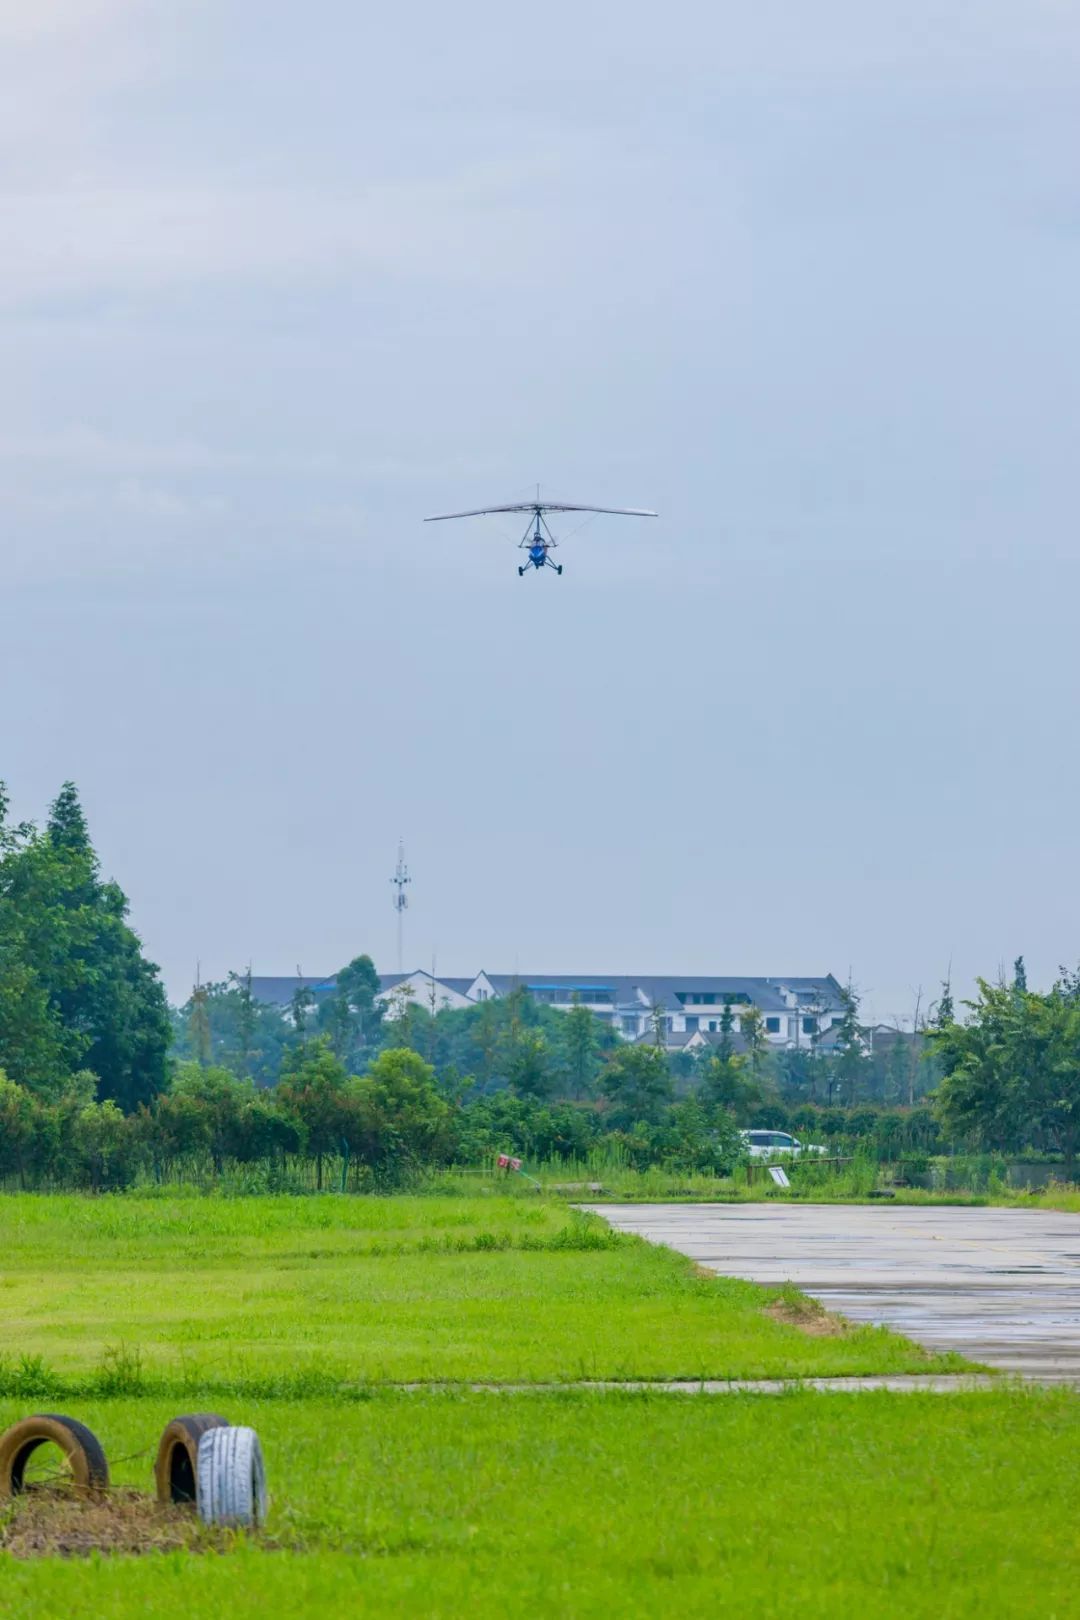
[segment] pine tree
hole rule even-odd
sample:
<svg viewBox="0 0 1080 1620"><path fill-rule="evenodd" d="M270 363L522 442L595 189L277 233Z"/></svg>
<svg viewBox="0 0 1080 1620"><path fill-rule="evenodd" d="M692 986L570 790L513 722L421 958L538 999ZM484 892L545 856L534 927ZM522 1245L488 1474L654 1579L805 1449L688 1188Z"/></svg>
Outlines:
<svg viewBox="0 0 1080 1620"><path fill-rule="evenodd" d="M51 805L47 825L47 834L54 847L88 858L93 864L95 876L97 868L96 858L90 842L88 827L75 784L69 780L64 783L57 797Z"/></svg>
<svg viewBox="0 0 1080 1620"><path fill-rule="evenodd" d="M41 835L29 827L8 830L0 841L0 938L27 978L27 993L43 992L54 1030L65 1051L69 1073L82 1066L99 1077L99 1096L130 1112L164 1089L170 1028L167 1005L156 967L143 956L140 941L127 923L127 899L115 883L103 882L74 784L66 783L51 807L47 827Z"/></svg>

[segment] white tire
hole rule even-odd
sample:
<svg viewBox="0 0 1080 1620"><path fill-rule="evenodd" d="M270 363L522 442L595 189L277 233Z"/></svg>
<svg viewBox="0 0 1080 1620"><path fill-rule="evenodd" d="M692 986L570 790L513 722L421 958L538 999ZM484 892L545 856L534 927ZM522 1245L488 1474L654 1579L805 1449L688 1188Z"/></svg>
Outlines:
<svg viewBox="0 0 1080 1620"><path fill-rule="evenodd" d="M210 1428L199 1438L197 1462L197 1507L200 1518L208 1525L257 1528L265 1522L268 1505L264 1462L260 1442L254 1429L243 1426Z"/></svg>

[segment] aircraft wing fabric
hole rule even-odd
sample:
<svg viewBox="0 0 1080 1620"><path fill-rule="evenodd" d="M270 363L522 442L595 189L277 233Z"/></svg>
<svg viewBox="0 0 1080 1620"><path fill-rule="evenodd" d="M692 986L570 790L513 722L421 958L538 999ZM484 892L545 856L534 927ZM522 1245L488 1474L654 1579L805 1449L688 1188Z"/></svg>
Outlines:
<svg viewBox="0 0 1080 1620"><path fill-rule="evenodd" d="M533 501L500 505L449 514L440 514L429 517L423 521L439 521L502 513L565 512L593 512L611 515L627 515L657 517L657 512L644 509L618 508L603 508L573 503L542 501Z"/></svg>

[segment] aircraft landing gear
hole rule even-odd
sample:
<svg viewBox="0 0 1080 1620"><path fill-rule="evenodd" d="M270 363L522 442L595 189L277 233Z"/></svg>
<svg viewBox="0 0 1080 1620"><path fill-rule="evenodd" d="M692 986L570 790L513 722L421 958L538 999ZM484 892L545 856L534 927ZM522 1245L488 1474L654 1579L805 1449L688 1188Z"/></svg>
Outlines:
<svg viewBox="0 0 1080 1620"><path fill-rule="evenodd" d="M563 565L555 565L557 573L561 576L563 569Z"/></svg>
<svg viewBox="0 0 1080 1620"><path fill-rule="evenodd" d="M524 571L525 571L523 566L519 566L517 572L518 570L519 577L523 577Z"/></svg>

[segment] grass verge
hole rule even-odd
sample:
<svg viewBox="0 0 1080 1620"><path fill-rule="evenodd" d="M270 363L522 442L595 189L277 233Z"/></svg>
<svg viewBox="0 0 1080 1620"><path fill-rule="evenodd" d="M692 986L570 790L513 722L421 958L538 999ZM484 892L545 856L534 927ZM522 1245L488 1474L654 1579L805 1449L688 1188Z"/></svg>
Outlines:
<svg viewBox="0 0 1080 1620"><path fill-rule="evenodd" d="M1080 1486L1080 1399L1069 1393L1006 1390L944 1398L880 1395L687 1398L639 1394L406 1395L383 1392L351 1408L322 1402L237 1403L225 1415L257 1426L266 1449L273 1502L268 1534L294 1552L267 1551L241 1539L227 1557L175 1551L152 1557L19 1561L0 1553L0 1609L8 1620L77 1613L108 1620L181 1613L189 1620L265 1620L266 1615L422 1615L473 1620L530 1614L592 1617L737 1614L765 1620L797 1613L811 1620L901 1616L991 1620L1036 1612L1045 1620L1073 1615L1080 1562L1074 1508ZM107 1446L119 1485L150 1488L150 1463L160 1429L175 1413L171 1402L113 1400L84 1403L77 1412ZM0 1426L25 1413L24 1405L0 1402Z"/></svg>
<svg viewBox="0 0 1080 1620"><path fill-rule="evenodd" d="M698 1273L689 1261L555 1202L509 1198L113 1199L28 1197L4 1201L5 1239L0 1266L0 1391L37 1398L126 1393L261 1397L351 1394L370 1384L425 1381L558 1382L598 1379L796 1377L972 1370L958 1355L935 1356L886 1329L847 1327L828 1335L808 1333L804 1322L767 1311L786 1291Z"/></svg>

